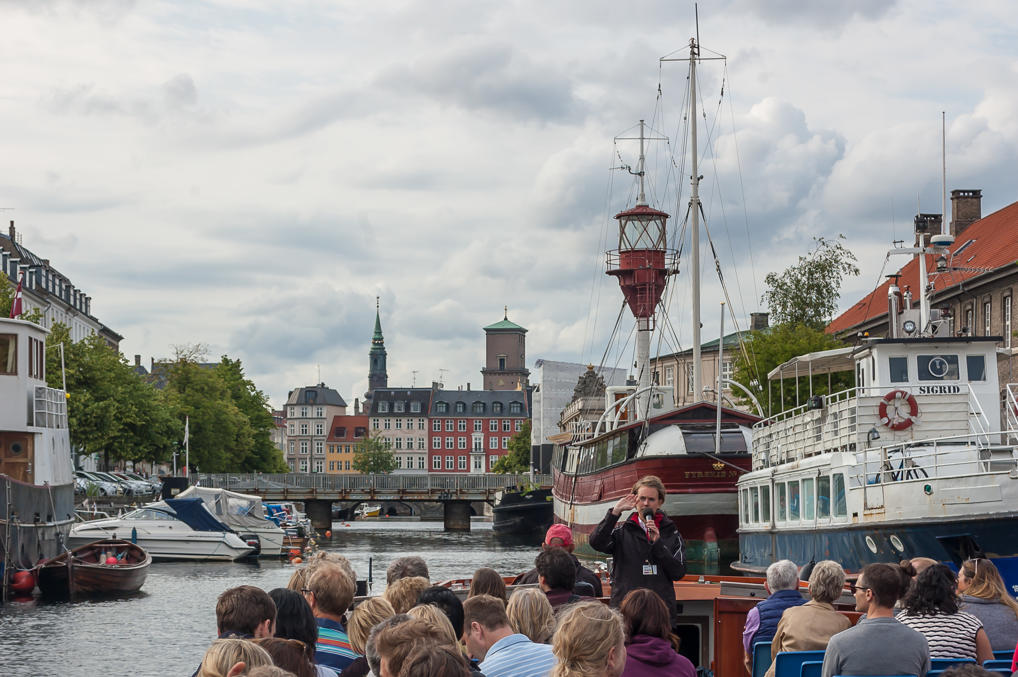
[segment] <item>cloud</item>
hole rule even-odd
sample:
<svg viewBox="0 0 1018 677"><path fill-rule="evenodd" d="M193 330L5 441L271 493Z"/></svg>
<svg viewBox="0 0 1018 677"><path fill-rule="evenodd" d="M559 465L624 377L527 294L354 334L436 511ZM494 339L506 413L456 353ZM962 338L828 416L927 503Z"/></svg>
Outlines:
<svg viewBox="0 0 1018 677"><path fill-rule="evenodd" d="M857 0L853 2L842 2L838 0L769 0L765 2L758 2L754 0L734 0L727 11L737 13L748 13L755 14L769 23L782 24L804 24L827 30L836 30L845 24L857 18L866 21L876 21L892 11L898 3L894 0Z"/></svg>

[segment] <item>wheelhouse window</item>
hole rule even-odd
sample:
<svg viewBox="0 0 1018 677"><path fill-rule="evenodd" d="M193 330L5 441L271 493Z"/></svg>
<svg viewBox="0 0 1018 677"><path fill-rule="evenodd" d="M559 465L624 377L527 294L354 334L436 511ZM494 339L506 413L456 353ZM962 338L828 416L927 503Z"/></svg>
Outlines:
<svg viewBox="0 0 1018 677"><path fill-rule="evenodd" d="M966 355L967 376L970 381L986 381L986 376L985 359L983 355Z"/></svg>
<svg viewBox="0 0 1018 677"><path fill-rule="evenodd" d="M804 520L814 520L814 515L815 498L814 489L815 482L813 478L806 478L802 480L802 515Z"/></svg>
<svg viewBox="0 0 1018 677"><path fill-rule="evenodd" d="M822 476L817 479L817 518L826 519L830 517L831 509L831 480L830 476Z"/></svg>
<svg viewBox="0 0 1018 677"><path fill-rule="evenodd" d="M847 510L845 488L845 478L843 474L835 474L833 477L832 496L833 512L836 517L842 517L847 516Z"/></svg>
<svg viewBox="0 0 1018 677"><path fill-rule="evenodd" d="M959 379L959 361L957 355L917 355L918 377L920 381L942 381Z"/></svg>
<svg viewBox="0 0 1018 677"><path fill-rule="evenodd" d="M786 520L787 510L787 495L785 483L778 483L775 488L776 490L777 516L777 520L782 522Z"/></svg>
<svg viewBox="0 0 1018 677"><path fill-rule="evenodd" d="M8 374L12 375L17 373L17 354L16 350L17 342L17 336L13 334L0 334L0 374Z"/></svg>
<svg viewBox="0 0 1018 677"><path fill-rule="evenodd" d="M906 357L889 357L889 368L890 382L895 383L902 383L908 381L908 361Z"/></svg>
<svg viewBox="0 0 1018 677"><path fill-rule="evenodd" d="M770 487L766 485L760 487L760 510L761 522L769 523L771 519Z"/></svg>
<svg viewBox="0 0 1018 677"><path fill-rule="evenodd" d="M796 521L800 519L800 498L799 481L793 481L788 483L789 516L789 520Z"/></svg>
<svg viewBox="0 0 1018 677"><path fill-rule="evenodd" d="M752 522L760 522L759 488L758 487L750 487L750 515Z"/></svg>

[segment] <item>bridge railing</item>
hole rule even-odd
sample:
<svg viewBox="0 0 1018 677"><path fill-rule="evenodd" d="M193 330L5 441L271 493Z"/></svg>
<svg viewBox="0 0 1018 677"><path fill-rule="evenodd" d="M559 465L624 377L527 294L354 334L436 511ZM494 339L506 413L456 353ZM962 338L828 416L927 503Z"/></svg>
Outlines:
<svg viewBox="0 0 1018 677"><path fill-rule="evenodd" d="M339 493L365 491L402 493L409 492L435 493L443 491L480 492L497 490L512 486L522 486L529 483L530 475L433 473L423 474L383 474L365 475L357 474L343 475L315 473L263 474L259 473L247 474L229 473L225 474L201 474L193 476L201 486L227 489L240 492L262 493L289 490L310 490ZM534 475L534 482L539 485L551 485L551 475Z"/></svg>

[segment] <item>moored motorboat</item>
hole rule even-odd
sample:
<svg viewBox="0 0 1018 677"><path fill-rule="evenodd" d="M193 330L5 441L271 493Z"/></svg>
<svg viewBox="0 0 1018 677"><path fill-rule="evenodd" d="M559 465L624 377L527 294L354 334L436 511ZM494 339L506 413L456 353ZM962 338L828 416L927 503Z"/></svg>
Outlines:
<svg viewBox="0 0 1018 677"><path fill-rule="evenodd" d="M206 507L201 498L168 499L147 505L117 518L84 522L72 528L69 537L71 548L104 539L128 539L140 545L155 559L180 559L233 561L249 555L254 551L254 547L244 541L227 525L219 521Z"/></svg>
<svg viewBox="0 0 1018 677"><path fill-rule="evenodd" d="M103 540L83 545L41 563L37 568L39 589L44 595L59 596L94 594L127 594L137 592L144 584L152 558L142 547L125 540Z"/></svg>
<svg viewBox="0 0 1018 677"><path fill-rule="evenodd" d="M217 488L192 486L177 495L177 499L192 498L199 498L204 501L207 509L221 521L238 533L242 540L256 547L256 551L253 555L263 557L279 557L283 548L285 533L283 529L267 517L264 505L260 497Z"/></svg>

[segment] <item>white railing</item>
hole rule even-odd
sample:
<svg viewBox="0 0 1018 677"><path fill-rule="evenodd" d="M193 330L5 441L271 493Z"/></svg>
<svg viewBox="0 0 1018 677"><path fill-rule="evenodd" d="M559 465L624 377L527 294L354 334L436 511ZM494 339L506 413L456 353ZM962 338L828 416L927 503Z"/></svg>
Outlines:
<svg viewBox="0 0 1018 677"><path fill-rule="evenodd" d="M53 428L67 428L67 411L66 396L64 391L42 386L36 386L34 390L34 409L33 424L38 427Z"/></svg>
<svg viewBox="0 0 1018 677"><path fill-rule="evenodd" d="M1012 383L1008 383L1005 389L1005 413L1006 427L1010 430L1018 430L1018 384ZM1013 435L1009 435L1008 439L1014 442L1018 442L1018 436Z"/></svg>
<svg viewBox="0 0 1018 677"><path fill-rule="evenodd" d="M318 473L257 474L203 474L196 476L200 485L252 493L279 492L286 490L312 490L328 492L372 491L381 492L423 492L430 493L453 492L483 492L530 484L530 476L488 473L470 474L374 474L370 475L354 474L345 475ZM550 475L534 475L534 484L550 486L552 479Z"/></svg>

